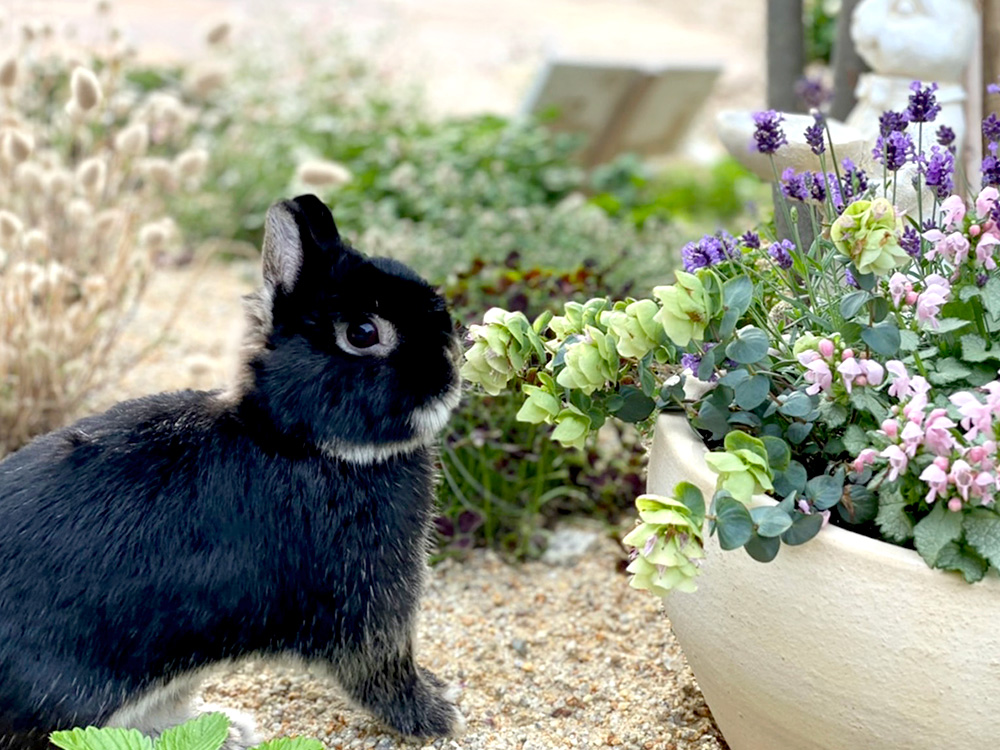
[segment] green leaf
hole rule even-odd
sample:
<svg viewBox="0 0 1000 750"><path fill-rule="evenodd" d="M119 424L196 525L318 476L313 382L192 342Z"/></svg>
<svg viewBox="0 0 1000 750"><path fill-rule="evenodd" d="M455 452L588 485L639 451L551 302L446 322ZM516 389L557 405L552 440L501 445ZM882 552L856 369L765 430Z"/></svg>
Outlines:
<svg viewBox="0 0 1000 750"><path fill-rule="evenodd" d="M757 455L766 461L767 457L767 450L762 440L739 430L733 430L724 438L724 447L726 451L734 453L741 450L745 450Z"/></svg>
<svg viewBox="0 0 1000 750"><path fill-rule="evenodd" d="M705 504L703 495L700 489L696 486L688 482L680 482L674 487L673 494L675 498L686 506L691 512L692 520L693 518L698 526L705 519Z"/></svg>
<svg viewBox="0 0 1000 750"><path fill-rule="evenodd" d="M770 390L770 378L762 374L757 374L744 382L734 387L735 398L735 402L738 407L742 409L752 409L756 407L766 400Z"/></svg>
<svg viewBox="0 0 1000 750"><path fill-rule="evenodd" d="M778 506L766 506L753 509L751 514L756 524L756 533L762 537L775 537L780 536L792 526L793 520L790 514Z"/></svg>
<svg viewBox="0 0 1000 750"><path fill-rule="evenodd" d="M753 364L766 357L770 344L769 336L762 330L751 326L738 332L735 339L726 348L726 356L740 364Z"/></svg>
<svg viewBox="0 0 1000 750"><path fill-rule="evenodd" d="M845 407L832 401L825 400L820 403L819 412L828 428L834 429L841 426L846 422L848 415L848 409Z"/></svg>
<svg viewBox="0 0 1000 750"><path fill-rule="evenodd" d="M843 469L837 471L835 475L822 475L814 477L807 482L805 492L806 496L818 510L826 510L839 503L843 494L844 476Z"/></svg>
<svg viewBox="0 0 1000 750"><path fill-rule="evenodd" d="M890 310L889 302L883 297L878 296L872 299L869 303L869 307L872 323L880 323L886 318Z"/></svg>
<svg viewBox="0 0 1000 750"><path fill-rule="evenodd" d="M861 338L873 351L884 356L894 356L899 349L901 341L900 332L895 323L887 321L862 330Z"/></svg>
<svg viewBox="0 0 1000 750"><path fill-rule="evenodd" d="M780 438L768 435L764 435L761 439L764 443L767 454L768 464L773 473L783 471L788 467L791 456L791 451L787 442Z"/></svg>
<svg viewBox="0 0 1000 750"><path fill-rule="evenodd" d="M938 502L927 516L920 520L914 527L914 541L916 549L930 567L936 567L938 557L943 547L949 543L958 539L962 533L962 513L951 512L943 502Z"/></svg>
<svg viewBox="0 0 1000 750"><path fill-rule="evenodd" d="M1000 349L990 350L987 349L987 342L977 334L972 333L961 336L962 358L963 361L973 363L983 362L992 359L996 359L1000 358Z"/></svg>
<svg viewBox="0 0 1000 750"><path fill-rule="evenodd" d="M856 424L850 424L846 430L843 437L843 441L845 448L852 456L856 456L863 450L869 446L869 440L863 428Z"/></svg>
<svg viewBox="0 0 1000 750"><path fill-rule="evenodd" d="M256 746L250 750L325 750L323 745L319 740L306 738L279 738Z"/></svg>
<svg viewBox="0 0 1000 750"><path fill-rule="evenodd" d="M853 524L866 523L875 519L879 508L877 495L869 490L865 486L856 484L848 484L850 504L843 501L837 507L840 516L847 522Z"/></svg>
<svg viewBox="0 0 1000 750"><path fill-rule="evenodd" d="M941 569L960 572L968 583L973 583L982 579L989 568L989 563L973 550L956 542L951 542L942 548L937 558L937 567Z"/></svg>
<svg viewBox="0 0 1000 750"><path fill-rule="evenodd" d="M750 372L745 368L738 368L729 371L717 381L719 384L728 386L735 389L736 387L750 379Z"/></svg>
<svg viewBox="0 0 1000 750"><path fill-rule="evenodd" d="M954 357L946 357L937 361L933 368L928 370L928 378L931 383L935 385L945 385L965 379L972 373L971 369Z"/></svg>
<svg viewBox="0 0 1000 750"><path fill-rule="evenodd" d="M749 511L744 504L727 495L717 497L715 504L716 528L718 533L720 547L724 550L731 550L743 546L751 537L753 533L753 522Z"/></svg>
<svg viewBox="0 0 1000 750"><path fill-rule="evenodd" d="M803 391L795 391L789 394L779 408L779 412L786 416L794 418L802 418L809 414L813 409L813 401L811 397Z"/></svg>
<svg viewBox="0 0 1000 750"><path fill-rule="evenodd" d="M991 275L982 290L982 298L983 304L988 313L996 320L1000 320L1000 276L995 275Z"/></svg>
<svg viewBox="0 0 1000 750"><path fill-rule="evenodd" d="M898 488L884 492L879 500L879 509L875 520L883 536L895 542L899 543L909 540L913 535L913 522L905 510L905 503Z"/></svg>
<svg viewBox="0 0 1000 750"><path fill-rule="evenodd" d="M648 365L650 357L648 354L644 359L640 360L638 370L640 383L642 391L645 395L651 398L656 394L656 378L654 374L650 369Z"/></svg>
<svg viewBox="0 0 1000 750"><path fill-rule="evenodd" d="M610 411L614 416L625 422L634 423L642 421L651 415L655 407L655 401L633 386L622 386L616 395L622 400Z"/></svg>
<svg viewBox="0 0 1000 750"><path fill-rule="evenodd" d="M228 717L221 713L216 712L203 714L194 719L166 730L154 743L155 750L219 750L228 737L230 723Z"/></svg>
<svg viewBox="0 0 1000 750"><path fill-rule="evenodd" d="M899 347L901 351L909 352L917 349L920 343L920 337L916 332L909 330L900 330L900 345Z"/></svg>
<svg viewBox="0 0 1000 750"><path fill-rule="evenodd" d="M1000 569L1000 516L995 511L984 509L975 509L965 514L963 525L968 544L972 546L976 552L988 561L995 568Z"/></svg>
<svg viewBox="0 0 1000 750"><path fill-rule="evenodd" d="M804 423L799 422L789 425L786 431L786 437L791 444L798 445L805 441L813 427L813 423Z"/></svg>
<svg viewBox="0 0 1000 750"><path fill-rule="evenodd" d="M794 492L800 492L804 491L807 480L807 472L802 464L794 460L792 460L784 471L776 473L773 482L775 493L781 496L786 496Z"/></svg>
<svg viewBox="0 0 1000 750"><path fill-rule="evenodd" d="M780 539L777 537L764 537L754 533L750 540L743 546L751 557L759 562L766 563L772 561L777 555L780 548Z"/></svg>
<svg viewBox="0 0 1000 750"><path fill-rule="evenodd" d="M816 536L822 527L823 521L823 515L819 513L805 514L797 511L793 514L793 522L791 527L780 537L784 543L793 546L803 544Z"/></svg>
<svg viewBox="0 0 1000 750"><path fill-rule="evenodd" d="M871 296L868 291L860 290L845 295L841 300L840 307L840 312L844 320L849 320L857 315L858 313Z"/></svg>
<svg viewBox="0 0 1000 750"><path fill-rule="evenodd" d="M750 305L753 293L753 283L748 276L742 275L727 280L722 286L723 303L727 309L735 314L739 318L746 312Z"/></svg>
<svg viewBox="0 0 1000 750"><path fill-rule="evenodd" d="M135 729L87 727L55 732L50 737L51 743L63 750L153 750L153 741Z"/></svg>
<svg viewBox="0 0 1000 750"><path fill-rule="evenodd" d="M972 321L961 318L950 317L940 319L936 328L932 329L933 333L938 334L943 334L953 332L972 325Z"/></svg>
<svg viewBox="0 0 1000 750"><path fill-rule="evenodd" d="M710 380L715 371L715 360L709 353L701 357L695 376L700 380L707 382Z"/></svg>

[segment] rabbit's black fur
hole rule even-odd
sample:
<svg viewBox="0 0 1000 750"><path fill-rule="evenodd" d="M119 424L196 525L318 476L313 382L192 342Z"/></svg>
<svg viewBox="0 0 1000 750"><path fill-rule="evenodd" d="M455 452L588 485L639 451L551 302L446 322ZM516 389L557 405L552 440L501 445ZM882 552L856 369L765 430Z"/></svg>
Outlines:
<svg viewBox="0 0 1000 750"><path fill-rule="evenodd" d="M264 253L265 285L251 300L253 323L241 384L229 393L183 391L129 401L40 438L0 463L0 750L44 748L49 731L84 725L129 725L154 734L181 720L201 671L212 665L253 655L290 655L326 669L351 698L401 734L427 737L451 734L462 722L439 682L414 663L413 628L424 576L433 498L433 441L458 399L454 327L441 298L408 268L392 260L367 258L342 243L328 209L312 195L273 206L268 215ZM368 347L373 325L383 349ZM229 747L242 748L252 739L234 737Z"/></svg>

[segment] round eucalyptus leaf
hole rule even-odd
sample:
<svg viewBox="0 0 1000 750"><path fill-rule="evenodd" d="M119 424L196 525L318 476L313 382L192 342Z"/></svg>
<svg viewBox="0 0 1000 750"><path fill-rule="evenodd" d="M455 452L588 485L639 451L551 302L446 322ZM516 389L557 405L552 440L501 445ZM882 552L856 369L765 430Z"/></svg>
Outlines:
<svg viewBox="0 0 1000 750"><path fill-rule="evenodd" d="M764 512L759 515L756 519L757 525L756 533L762 537L778 537L791 528L793 524L793 520L790 514L783 509L776 506L763 508Z"/></svg>
<svg viewBox="0 0 1000 750"><path fill-rule="evenodd" d="M767 334L762 330L751 326L738 332L735 339L726 347L726 355L731 359L740 364L752 364L758 362L766 356L770 345L770 340Z"/></svg>
<svg viewBox="0 0 1000 750"><path fill-rule="evenodd" d="M720 547L724 550L731 550L745 545L753 534L753 522L749 511L744 504L729 496L717 498L715 511L716 521L716 528L718 532Z"/></svg>
<svg viewBox="0 0 1000 750"><path fill-rule="evenodd" d="M771 561L777 556L781 543L779 537L764 537L754 533L750 539L744 546L747 552L751 557L759 562L767 563Z"/></svg>
<svg viewBox="0 0 1000 750"><path fill-rule="evenodd" d="M802 544L810 540L819 532L822 527L823 521L823 515L819 513L807 514L796 511L793 515L794 517L792 525L788 530L781 535L782 542L792 546Z"/></svg>

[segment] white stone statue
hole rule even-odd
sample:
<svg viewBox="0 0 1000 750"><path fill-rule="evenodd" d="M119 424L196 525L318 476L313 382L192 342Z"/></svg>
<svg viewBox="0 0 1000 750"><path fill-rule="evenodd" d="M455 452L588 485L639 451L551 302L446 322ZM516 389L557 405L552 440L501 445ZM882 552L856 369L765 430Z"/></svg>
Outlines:
<svg viewBox="0 0 1000 750"><path fill-rule="evenodd" d="M955 145L960 149L964 141L966 126L963 108L966 96L962 78L978 40L978 14L975 0L863 0L856 8L852 19L851 34L858 53L873 70L860 77L855 93L858 101L846 121L873 141L878 134L878 118L886 110L901 111L906 109L912 81L919 80L926 86L935 81L939 86L936 97L941 109L934 122L925 127L924 149L934 142L934 132L942 123L952 128L956 135Z"/></svg>

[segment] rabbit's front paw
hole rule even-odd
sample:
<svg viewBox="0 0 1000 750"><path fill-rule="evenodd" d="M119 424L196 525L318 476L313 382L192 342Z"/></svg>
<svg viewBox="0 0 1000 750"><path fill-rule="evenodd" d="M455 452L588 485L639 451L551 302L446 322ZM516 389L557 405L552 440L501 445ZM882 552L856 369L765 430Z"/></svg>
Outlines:
<svg viewBox="0 0 1000 750"><path fill-rule="evenodd" d="M466 722L456 703L462 691L456 686L448 686L433 674L421 668L408 691L399 696L400 700L394 705L386 706L382 715L385 721L397 731L407 736L424 738L431 737L459 736L466 730Z"/></svg>

